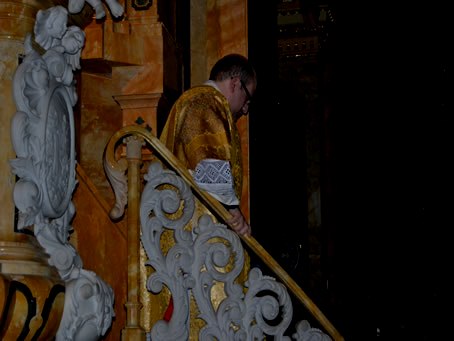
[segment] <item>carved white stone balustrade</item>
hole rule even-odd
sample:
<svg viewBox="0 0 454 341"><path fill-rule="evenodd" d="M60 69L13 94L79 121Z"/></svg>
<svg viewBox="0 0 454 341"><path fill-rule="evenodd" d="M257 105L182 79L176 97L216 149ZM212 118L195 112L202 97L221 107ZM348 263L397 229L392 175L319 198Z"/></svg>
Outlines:
<svg viewBox="0 0 454 341"><path fill-rule="evenodd" d="M187 229L195 211L195 193L203 198L206 193L198 189L190 174L156 137L140 126L127 126L116 132L109 141L105 155L105 169L114 190L117 201L110 214L119 217L124 213L124 206L128 204L128 215L136 216L139 212L131 212L131 208L125 198L140 198L140 222L141 233L132 249L135 253L138 244L143 247L147 255L146 265L154 269L146 280L146 288L154 294L159 294L165 287L170 291L173 302L173 311L169 322L163 319L156 322L147 336L149 340L187 340L190 335L190 321L197 318L205 322L198 335L199 340L259 340L272 336L277 340L291 340L286 334L293 317L293 305L285 285L268 276L264 276L259 268L251 268L246 283L237 283L237 279L244 266L244 250L239 236L223 224L215 222L210 215L202 215L194 227ZM152 150L156 159L149 164L145 178L146 184L140 196L130 195L131 177L126 178L126 164L121 157L117 160L115 150L121 140L128 145L131 135L144 141L146 146ZM311 327L305 319L296 326L292 338L301 341L311 340L330 341L330 336L319 329ZM212 295L212 288L221 282L224 296L217 306ZM168 250L163 251L161 241L165 233L170 233L174 242ZM214 211L224 209L208 198L207 205ZM192 301L196 302L198 314L194 315L195 310L191 308ZM137 290L136 286L127 290ZM133 286L138 284L132 281Z"/></svg>

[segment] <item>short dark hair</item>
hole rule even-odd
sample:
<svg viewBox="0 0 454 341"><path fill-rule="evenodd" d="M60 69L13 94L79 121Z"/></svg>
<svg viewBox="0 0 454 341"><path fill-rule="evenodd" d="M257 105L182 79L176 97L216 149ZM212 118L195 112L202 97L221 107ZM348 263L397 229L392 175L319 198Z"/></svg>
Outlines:
<svg viewBox="0 0 454 341"><path fill-rule="evenodd" d="M240 77L241 81L247 84L251 81L256 81L256 73L254 68L247 58L242 55L233 53L226 55L217 61L211 70L209 79L215 81L221 81L229 78L236 77Z"/></svg>

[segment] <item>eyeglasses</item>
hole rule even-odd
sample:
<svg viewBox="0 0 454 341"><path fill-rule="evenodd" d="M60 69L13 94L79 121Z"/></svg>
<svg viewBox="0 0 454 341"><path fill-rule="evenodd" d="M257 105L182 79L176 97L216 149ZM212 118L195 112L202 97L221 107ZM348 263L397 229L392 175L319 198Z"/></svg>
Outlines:
<svg viewBox="0 0 454 341"><path fill-rule="evenodd" d="M250 102L252 101L252 97L244 82L240 79L240 81L241 85L245 92L247 97L247 101Z"/></svg>

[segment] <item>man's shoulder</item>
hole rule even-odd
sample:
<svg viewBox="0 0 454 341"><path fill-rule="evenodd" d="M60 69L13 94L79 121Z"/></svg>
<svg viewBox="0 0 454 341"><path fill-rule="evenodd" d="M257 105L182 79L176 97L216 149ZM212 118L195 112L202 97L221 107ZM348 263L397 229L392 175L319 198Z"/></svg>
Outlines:
<svg viewBox="0 0 454 341"><path fill-rule="evenodd" d="M187 90L183 93L183 96L206 96L204 95L213 96L221 93L218 90L212 86L204 84L202 85L198 85L194 86Z"/></svg>
<svg viewBox="0 0 454 341"><path fill-rule="evenodd" d="M224 104L224 97L221 92L215 88L209 85L199 85L191 88L187 90L180 96L179 100L180 104L187 105L193 103L203 103L207 104L212 105L216 102L216 105L220 105Z"/></svg>

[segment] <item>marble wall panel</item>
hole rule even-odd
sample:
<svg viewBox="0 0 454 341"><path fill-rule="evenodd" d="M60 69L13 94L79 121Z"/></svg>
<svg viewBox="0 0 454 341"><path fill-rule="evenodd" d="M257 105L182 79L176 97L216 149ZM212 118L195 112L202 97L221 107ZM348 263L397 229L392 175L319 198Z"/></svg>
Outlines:
<svg viewBox="0 0 454 341"><path fill-rule="evenodd" d="M78 161L92 181L98 188L105 199L109 202L113 202L113 192L106 178L103 167L103 153L108 141L113 133L122 127L122 114L120 108L112 96L112 79L108 76L84 73L81 74L81 87L80 126L79 136L80 144L80 155L77 156Z"/></svg>

